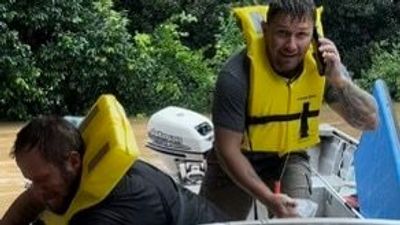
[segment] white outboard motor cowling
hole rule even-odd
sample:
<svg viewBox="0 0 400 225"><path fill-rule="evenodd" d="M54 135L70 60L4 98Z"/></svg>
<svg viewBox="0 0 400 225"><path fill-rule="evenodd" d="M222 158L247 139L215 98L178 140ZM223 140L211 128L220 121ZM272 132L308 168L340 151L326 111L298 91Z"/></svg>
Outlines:
<svg viewBox="0 0 400 225"><path fill-rule="evenodd" d="M208 118L200 114L184 108L169 106L157 112L150 117L147 128L149 141L146 146L151 149L162 153L167 163L173 164L176 170L171 172L176 174L180 182L187 185L194 184L199 184L204 176L206 168L205 155L213 147L214 135L214 131L212 123Z"/></svg>

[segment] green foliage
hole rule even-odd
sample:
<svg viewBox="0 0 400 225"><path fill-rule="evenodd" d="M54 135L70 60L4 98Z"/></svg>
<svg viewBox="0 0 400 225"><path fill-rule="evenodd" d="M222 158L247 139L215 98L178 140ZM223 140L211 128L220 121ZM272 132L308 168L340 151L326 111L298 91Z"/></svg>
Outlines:
<svg viewBox="0 0 400 225"><path fill-rule="evenodd" d="M234 0L236 1L222 0L218 1L212 0L193 1L177 0L137 0L133 1L119 0L114 0L116 10L125 13L131 22L129 24L128 29L132 35L136 32L143 33L151 33L160 24L164 22L174 15L184 11L188 14L193 15L197 20L189 23L182 21L177 24L189 34L180 38L184 44L192 49L206 49L205 56L209 58L213 57L216 51L214 47L216 40L215 35L219 32L220 18L224 18L228 17L231 9L231 5L244 5L255 1L243 0Z"/></svg>
<svg viewBox="0 0 400 225"><path fill-rule="evenodd" d="M17 119L24 119L32 115L51 113L56 114L83 114L94 102L100 94L109 93L115 94L130 114L150 113L168 105L177 105L201 111L207 110L209 105L209 93L213 86L214 74L209 64L203 57L204 52L200 50L193 51L181 43L181 38L187 36L188 32L181 32L178 24L188 24L197 22L193 16L183 14L176 16L157 26L151 34L139 33L132 37L126 30L128 20L112 9L112 0L89 1L85 0L59 1L41 1L37 4L21 1L10 1L0 4L0 26L2 30L0 44L1 88L2 86L0 118Z"/></svg>
<svg viewBox="0 0 400 225"><path fill-rule="evenodd" d="M9 118L22 119L28 117L29 114L33 112L37 112L37 108L34 107L34 105L40 104L44 93L35 84L40 71L33 66L29 46L23 44L18 41L17 33L9 31L7 28L3 27L0 32L0 112L0 118Z"/></svg>
<svg viewBox="0 0 400 225"><path fill-rule="evenodd" d="M182 38L183 43L188 46L192 49L206 49L206 57L212 57L215 53L214 44L216 41L215 34L218 33L220 24L219 19L221 17L228 17L230 8L229 6L231 1L225 0L216 1L214 0L203 0L201 1L194 1L190 3L183 1L182 9L196 18L197 18L197 21L193 23L182 23L182 29L188 32L188 36Z"/></svg>
<svg viewBox="0 0 400 225"><path fill-rule="evenodd" d="M400 101L400 37L397 42L393 42L383 41L375 45L372 54L372 60L373 62L371 66L368 70L362 72L362 77L359 81L360 85L370 90L375 80L379 79L383 79L387 84L389 88L389 91L394 100ZM398 38L400 35L398 31L397 35Z"/></svg>
<svg viewBox="0 0 400 225"><path fill-rule="evenodd" d="M193 51L181 43L180 39L185 33L179 32L179 27L176 22L182 20L194 20L190 15L181 14L180 16L174 17L157 27L152 34L139 34L135 35L135 78L123 88L133 92L139 90L136 97L137 101L132 103L138 108L145 112L152 112L168 105L176 105L185 107L200 111L208 109L209 103L208 94L212 88L213 80L213 73L204 59L201 51Z"/></svg>
<svg viewBox="0 0 400 225"><path fill-rule="evenodd" d="M130 42L131 37L125 28L127 21L118 14L110 9L110 2L104 1L102 3L98 2L89 7L82 8L80 12L81 20L77 21L79 29L72 30L64 29L56 34L53 41L37 51L37 63L42 69L43 73L41 80L50 87L47 90L47 99L52 107L53 112L78 114L84 112L95 100L101 93L112 93L118 96L124 95L119 88L121 83L126 82L127 76L132 72L132 68L129 66L133 60L133 49Z"/></svg>
<svg viewBox="0 0 400 225"><path fill-rule="evenodd" d="M114 0L114 7L117 11L124 12L130 21L128 27L129 33L134 34L135 32L144 33L150 33L160 24L164 22L172 16L172 15L177 14L183 11L180 1L176 0L137 0L133 1L121 0Z"/></svg>
<svg viewBox="0 0 400 225"><path fill-rule="evenodd" d="M227 1L216 1L210 0L189 2L180 0L155 0L143 1L101 0L91 1L87 0L53 1L37 0L33 3L27 0L6 0L0 2L0 118L15 119L25 119L33 115L49 113L58 114L83 114L101 93L111 93L117 96L130 114L141 115L148 114L168 105L177 105L200 111L208 110L211 92L215 78L227 58L244 47L243 37L230 11L233 5L242 5L255 4L260 1L249 0ZM346 65L359 77L363 70L360 82L367 87L375 78L382 77L387 81L395 97L399 99L398 64L399 58L398 35L392 35L400 28L399 21L400 4L387 0L376 0L365 2L341 0L325 2L324 26L327 36L336 42ZM375 50L369 55L371 47Z"/></svg>
<svg viewBox="0 0 400 225"><path fill-rule="evenodd" d="M214 69L215 73L218 73L218 71L229 57L234 53L238 51L243 49L245 46L244 38L237 24L237 19L233 16L232 12L229 17L220 17L220 22L219 31L216 35L216 39L217 41L215 45L216 52L214 56L211 61L211 63Z"/></svg>
<svg viewBox="0 0 400 225"><path fill-rule="evenodd" d="M373 0L369 1L347 0L315 0L324 6L325 10L323 18L325 27L326 35L336 43L341 53L342 59L347 66L355 75L355 77L359 77L362 69L367 69L371 63L371 59L369 54L369 50L374 43L385 39L400 28L399 21L400 3L395 1L387 0ZM216 49L221 42L216 35L220 34L220 19L226 20L233 5L246 5L263 4L269 1L244 0L228 1L227 0L219 1L208 0L200 1L166 0L167 1L155 0L139 0L135 1L115 0L118 11L125 11L130 20L129 29L132 34L136 32L144 32L149 33L153 31L158 24L166 20L178 12L185 11L197 18L197 22L187 23L179 23L181 29L187 31L188 35L181 38L184 44L188 46L192 49L206 49L205 54L206 58L213 58L220 49Z"/></svg>
<svg viewBox="0 0 400 225"><path fill-rule="evenodd" d="M12 107L1 107L2 109L12 108L0 113L0 118L21 119L40 113L67 114L83 114L101 93L108 93L121 94L119 86L132 71L132 59L133 51L130 34L126 30L127 20L111 9L112 1L104 0L95 2L86 0L56 1L36 1L34 5L29 1L8 1L0 5L2 11L0 21L5 28L1 35L0 49L2 49L0 63L2 70L2 85L7 87L1 91L3 106L12 105Z"/></svg>
<svg viewBox="0 0 400 225"><path fill-rule="evenodd" d="M393 35L400 27L400 23L395 4L390 0L375 0L369 1L347 0L335 0L337 1L322 0L324 11L323 22L327 37L333 40L341 53L342 59L349 69L354 72L355 77L359 77L362 69L368 69L372 61L369 54L369 49L377 42L384 40L388 37Z"/></svg>
<svg viewBox="0 0 400 225"><path fill-rule="evenodd" d="M40 104L43 96L42 90L35 85L40 71L34 66L30 46L20 42L17 32L9 29L7 22L11 20L15 16L14 12L8 10L7 5L8 7L9 2L0 3L0 91L0 118L11 118L20 119L28 117L30 113L38 111L38 108L34 106Z"/></svg>

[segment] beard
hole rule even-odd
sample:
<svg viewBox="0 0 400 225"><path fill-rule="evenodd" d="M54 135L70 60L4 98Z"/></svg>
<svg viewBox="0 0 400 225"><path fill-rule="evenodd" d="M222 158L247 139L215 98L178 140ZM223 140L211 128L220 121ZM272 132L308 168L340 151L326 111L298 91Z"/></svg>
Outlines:
<svg viewBox="0 0 400 225"><path fill-rule="evenodd" d="M53 212L56 214L61 215L65 213L68 209L70 205L78 190L80 182L80 176L81 172L80 170L78 174L73 173L72 171L68 171L64 168L62 168L61 171L62 176L66 184L66 189L67 194L63 197L62 201L59 205L55 207L50 205L46 203L47 207L48 208Z"/></svg>

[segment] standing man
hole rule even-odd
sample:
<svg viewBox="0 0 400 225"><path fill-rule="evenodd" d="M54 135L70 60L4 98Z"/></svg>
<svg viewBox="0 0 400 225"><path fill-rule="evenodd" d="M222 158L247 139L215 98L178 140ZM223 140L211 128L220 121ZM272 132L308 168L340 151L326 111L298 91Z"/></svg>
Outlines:
<svg viewBox="0 0 400 225"><path fill-rule="evenodd" d="M311 174L307 150L319 142L318 117L323 99L353 127L364 130L373 129L377 126L376 109L373 97L353 84L347 71L341 62L339 53L333 42L326 38L319 38L317 51L321 54L324 69L319 73L316 60L313 56L312 36L316 29L318 15L313 0L272 0L269 4L265 20L260 20L257 28L257 14L250 12L247 19L238 14L247 42L247 49L230 58L220 73L216 85L212 116L215 127L215 149L208 157L208 170L201 189L201 194L213 202L227 213L233 220L242 220L246 218L254 198L262 202L275 217L293 217L298 216L295 209L296 201L292 198L311 198ZM282 193L272 191L276 181L282 184Z"/></svg>

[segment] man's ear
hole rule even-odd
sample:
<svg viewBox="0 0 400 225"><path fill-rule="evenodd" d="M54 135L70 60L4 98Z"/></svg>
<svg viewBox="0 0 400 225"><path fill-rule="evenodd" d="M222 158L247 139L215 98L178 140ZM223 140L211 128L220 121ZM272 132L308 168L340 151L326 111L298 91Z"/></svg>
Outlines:
<svg viewBox="0 0 400 225"><path fill-rule="evenodd" d="M70 151L68 155L67 162L67 169L70 170L76 171L80 170L80 169L82 165L81 155L76 151Z"/></svg>

